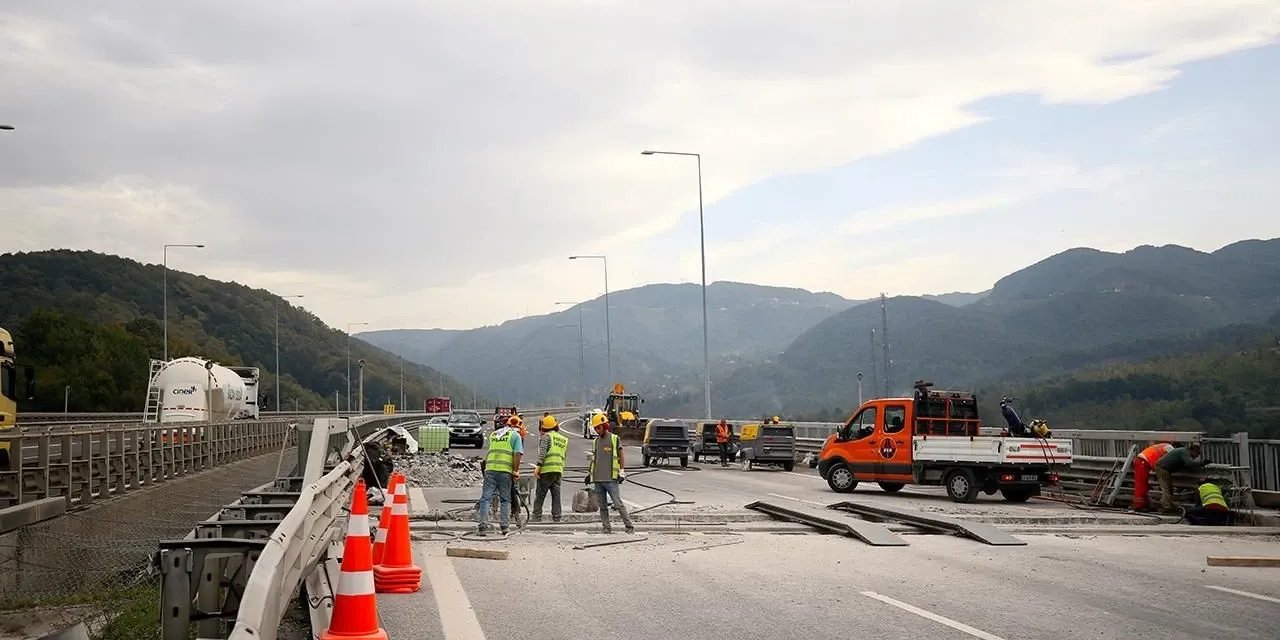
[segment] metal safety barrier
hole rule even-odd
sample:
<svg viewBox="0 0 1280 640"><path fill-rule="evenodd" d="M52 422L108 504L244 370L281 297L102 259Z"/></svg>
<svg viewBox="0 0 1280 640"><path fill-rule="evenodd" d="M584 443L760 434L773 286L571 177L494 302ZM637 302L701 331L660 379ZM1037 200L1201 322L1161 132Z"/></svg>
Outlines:
<svg viewBox="0 0 1280 640"><path fill-rule="evenodd" d="M95 425L54 433L0 435L0 441L9 443L10 457L8 468L0 468L0 509L56 497L64 498L68 509L172 479L281 449L290 433L288 420L267 420L204 424L130 426L123 428Z"/></svg>

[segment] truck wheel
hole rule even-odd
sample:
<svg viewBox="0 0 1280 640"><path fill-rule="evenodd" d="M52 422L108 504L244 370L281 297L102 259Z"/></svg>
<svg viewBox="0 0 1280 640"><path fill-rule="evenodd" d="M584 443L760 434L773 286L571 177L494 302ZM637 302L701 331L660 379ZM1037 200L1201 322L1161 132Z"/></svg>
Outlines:
<svg viewBox="0 0 1280 640"><path fill-rule="evenodd" d="M1027 501L1033 496L1035 492L1034 488L1024 487L1011 487L1000 490L1006 502L1015 503L1022 503Z"/></svg>
<svg viewBox="0 0 1280 640"><path fill-rule="evenodd" d="M944 482L948 495L954 502L963 503L969 503L974 501L979 491L979 487L974 474L969 468L957 468L947 473Z"/></svg>
<svg viewBox="0 0 1280 640"><path fill-rule="evenodd" d="M882 490L888 493L895 493L901 490L905 485L904 483L888 482L882 482L878 483Z"/></svg>
<svg viewBox="0 0 1280 640"><path fill-rule="evenodd" d="M783 470L788 472L792 472L794 468L794 462L786 462L782 464Z"/></svg>
<svg viewBox="0 0 1280 640"><path fill-rule="evenodd" d="M827 474L827 481L831 489L839 493L848 493L853 491L856 487L858 483L849 467L842 463L838 463L831 466Z"/></svg>
<svg viewBox="0 0 1280 640"><path fill-rule="evenodd" d="M680 464L681 468L687 468L689 463L689 458L686 456L680 458Z"/></svg>

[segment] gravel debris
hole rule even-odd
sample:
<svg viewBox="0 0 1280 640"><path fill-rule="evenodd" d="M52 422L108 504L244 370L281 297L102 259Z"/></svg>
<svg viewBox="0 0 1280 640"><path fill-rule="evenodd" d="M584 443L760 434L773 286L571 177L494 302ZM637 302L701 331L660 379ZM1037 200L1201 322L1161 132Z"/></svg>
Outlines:
<svg viewBox="0 0 1280 640"><path fill-rule="evenodd" d="M395 470L404 473L411 485L421 487L435 487L458 488L482 486L481 456L463 456L450 453L421 453L423 454L395 456Z"/></svg>

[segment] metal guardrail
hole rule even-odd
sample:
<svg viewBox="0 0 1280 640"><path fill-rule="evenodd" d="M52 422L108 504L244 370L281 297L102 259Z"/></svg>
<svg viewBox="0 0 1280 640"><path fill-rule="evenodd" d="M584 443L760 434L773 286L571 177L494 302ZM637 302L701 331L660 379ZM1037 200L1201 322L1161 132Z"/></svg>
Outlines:
<svg viewBox="0 0 1280 640"><path fill-rule="evenodd" d="M56 497L65 498L68 509L172 479L281 449L290 433L288 420L268 420L208 424L160 425L113 427L98 425L46 434L0 434L0 440L10 444L9 468L0 469L0 508Z"/></svg>

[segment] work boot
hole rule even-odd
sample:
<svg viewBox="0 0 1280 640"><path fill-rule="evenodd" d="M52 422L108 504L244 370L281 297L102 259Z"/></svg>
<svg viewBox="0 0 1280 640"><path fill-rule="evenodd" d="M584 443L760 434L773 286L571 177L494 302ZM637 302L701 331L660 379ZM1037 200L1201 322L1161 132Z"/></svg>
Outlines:
<svg viewBox="0 0 1280 640"><path fill-rule="evenodd" d="M611 526L605 525L604 527L603 525L601 532L604 534L611 534L612 532Z"/></svg>
<svg viewBox="0 0 1280 640"><path fill-rule="evenodd" d="M553 516L553 522L558 523L562 522L563 519L562 516Z"/></svg>
<svg viewBox="0 0 1280 640"><path fill-rule="evenodd" d="M501 534L505 536L506 535L508 535L509 531L509 527L502 527L501 530Z"/></svg>
<svg viewBox="0 0 1280 640"><path fill-rule="evenodd" d="M488 531L489 527L485 524L481 524L477 527L476 536L484 537L488 535Z"/></svg>
<svg viewBox="0 0 1280 640"><path fill-rule="evenodd" d="M629 525L625 527L625 532L628 534L634 534L635 532L635 527L631 525Z"/></svg>
<svg viewBox="0 0 1280 640"><path fill-rule="evenodd" d="M538 523L542 522L542 515L534 513L530 517L529 522L534 522Z"/></svg>

